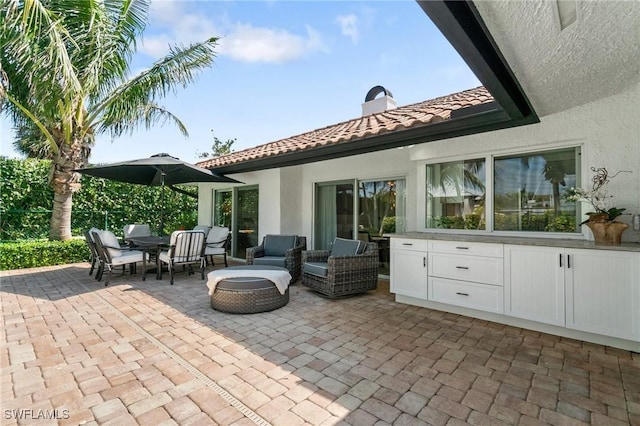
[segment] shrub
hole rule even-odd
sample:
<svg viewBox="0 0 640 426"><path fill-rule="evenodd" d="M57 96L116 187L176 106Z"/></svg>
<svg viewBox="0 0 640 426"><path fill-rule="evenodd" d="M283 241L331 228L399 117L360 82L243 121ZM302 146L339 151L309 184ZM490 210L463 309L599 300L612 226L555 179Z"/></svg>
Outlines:
<svg viewBox="0 0 640 426"><path fill-rule="evenodd" d="M13 242L0 244L0 270L8 270L30 268L35 267L84 262L90 259L90 254L84 239L74 239L67 241L46 241L42 240L25 242Z"/></svg>

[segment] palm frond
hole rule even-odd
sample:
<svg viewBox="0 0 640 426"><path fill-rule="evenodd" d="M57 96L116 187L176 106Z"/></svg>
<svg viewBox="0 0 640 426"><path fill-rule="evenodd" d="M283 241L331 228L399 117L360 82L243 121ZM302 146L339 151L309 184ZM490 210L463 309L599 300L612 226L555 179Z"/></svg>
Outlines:
<svg viewBox="0 0 640 426"><path fill-rule="evenodd" d="M173 123L185 137L189 135L186 127L180 119L164 107L159 105L150 103L141 107L139 111L129 117L123 117L122 121L112 122L102 121L97 131L102 132L110 131L113 136L119 136L126 133L130 134L139 127L143 125L148 129L156 125L162 126L169 122Z"/></svg>
<svg viewBox="0 0 640 426"><path fill-rule="evenodd" d="M213 38L205 42L194 44L187 47L173 47L168 55L155 63L151 68L142 72L119 87L98 105L93 107L87 119L91 122L102 122L101 128L105 130L114 125L111 131L112 135L117 136L128 131L123 127L124 123L138 122L141 113L145 111L146 106L154 104L157 99L175 91L180 86L184 87L195 80L198 73L211 65L215 56L214 48L217 39Z"/></svg>
<svg viewBox="0 0 640 426"><path fill-rule="evenodd" d="M22 76L28 79L28 83L35 88L39 87L39 83L53 73L61 83L79 90L80 86L73 63L70 59L67 48L76 44L63 24L60 15L39 0L3 0L0 4L0 21L2 25L0 32L0 43L3 47L2 52L2 62L12 61L24 71L29 70Z"/></svg>

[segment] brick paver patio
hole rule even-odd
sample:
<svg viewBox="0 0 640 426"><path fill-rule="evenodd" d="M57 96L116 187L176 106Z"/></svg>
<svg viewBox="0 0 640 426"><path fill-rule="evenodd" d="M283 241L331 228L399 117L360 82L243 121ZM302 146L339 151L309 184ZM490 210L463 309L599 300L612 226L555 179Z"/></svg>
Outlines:
<svg viewBox="0 0 640 426"><path fill-rule="evenodd" d="M290 304L273 312L248 315L223 314L210 309L205 283L196 275L177 274L175 284L127 275L113 278L109 288L89 277L87 264L0 272L2 313L1 388L2 424L221 425L320 425L341 424L368 425L555 424L640 425L640 354L600 346L432 310L394 303L386 282L381 281L378 292L340 300L323 299L298 284L292 287Z"/></svg>

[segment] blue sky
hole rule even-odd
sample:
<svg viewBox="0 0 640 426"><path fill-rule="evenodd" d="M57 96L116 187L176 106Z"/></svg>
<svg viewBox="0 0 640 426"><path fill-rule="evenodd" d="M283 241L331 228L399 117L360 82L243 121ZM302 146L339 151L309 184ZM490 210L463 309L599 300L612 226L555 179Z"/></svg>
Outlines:
<svg viewBox="0 0 640 426"><path fill-rule="evenodd" d="M270 142L358 117L367 91L378 84L392 91L398 107L477 86L481 84L414 0L374 1L220 1L152 0L149 23L132 65L134 73L146 68L168 51L168 44L200 41L213 36L220 37L215 65L201 75L194 84L160 101L186 124L190 137L184 138L172 124L147 130L141 128L132 135L112 140L109 135L99 135L89 161L95 164L142 158L161 152L167 152L184 160L196 162L198 153L210 151L214 133L221 140L236 138L235 151ZM11 124L4 117L1 124L2 154L13 158Z"/></svg>

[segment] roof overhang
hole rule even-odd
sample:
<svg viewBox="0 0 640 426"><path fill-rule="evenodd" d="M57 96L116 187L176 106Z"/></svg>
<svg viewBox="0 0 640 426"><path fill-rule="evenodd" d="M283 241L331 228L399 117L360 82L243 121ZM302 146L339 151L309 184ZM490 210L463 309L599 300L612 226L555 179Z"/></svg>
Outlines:
<svg viewBox="0 0 640 426"><path fill-rule="evenodd" d="M313 162L361 154L405 146L540 122L528 99L471 1L417 0L420 6L465 61L478 78L494 97L496 102L465 108L453 113L450 120L364 138L346 143L320 147L313 149L264 157L215 167L217 173L230 174L297 165Z"/></svg>

